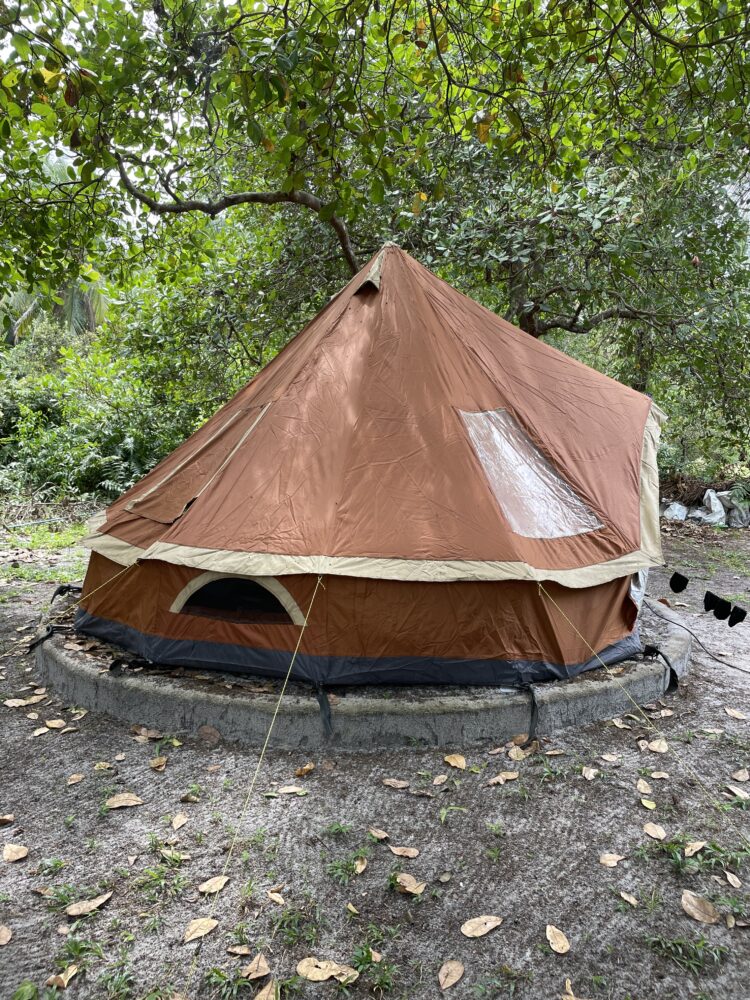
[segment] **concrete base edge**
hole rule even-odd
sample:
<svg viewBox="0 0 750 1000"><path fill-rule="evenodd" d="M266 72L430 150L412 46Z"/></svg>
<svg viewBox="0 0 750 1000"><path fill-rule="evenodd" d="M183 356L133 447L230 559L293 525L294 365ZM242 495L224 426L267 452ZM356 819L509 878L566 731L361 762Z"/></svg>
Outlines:
<svg viewBox="0 0 750 1000"><path fill-rule="evenodd" d="M519 733L529 732L533 703L529 692L504 689L455 687L442 689L394 688L392 697L363 688L334 698L331 708L333 735L327 738L315 695L285 694L276 719L270 745L276 749L310 750L328 747L347 751L402 746L460 746L483 740L502 742ZM43 681L70 704L173 734L198 735L202 726L214 727L224 740L252 747L261 745L265 738L276 706L277 696L244 691L218 692L184 680L153 674L112 674L84 654L63 648L63 640L54 638L37 647L36 662ZM539 734L615 717L658 698L669 688L670 672L660 660L644 662L628 661L615 667L594 670L571 680L535 686ZM685 674L690 656L691 636L671 622L665 651L678 677Z"/></svg>

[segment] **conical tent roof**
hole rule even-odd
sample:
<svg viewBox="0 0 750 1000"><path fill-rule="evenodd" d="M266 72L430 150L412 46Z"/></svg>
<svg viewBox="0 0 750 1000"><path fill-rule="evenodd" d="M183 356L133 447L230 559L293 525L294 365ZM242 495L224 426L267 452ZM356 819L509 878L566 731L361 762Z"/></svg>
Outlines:
<svg viewBox="0 0 750 1000"><path fill-rule="evenodd" d="M89 545L119 563L153 559L220 572L270 576L311 573L398 580L553 580L572 587L591 586L661 562L655 453L661 415L650 400L521 331L443 282L397 247L388 244L278 356L207 423L111 507Z"/></svg>

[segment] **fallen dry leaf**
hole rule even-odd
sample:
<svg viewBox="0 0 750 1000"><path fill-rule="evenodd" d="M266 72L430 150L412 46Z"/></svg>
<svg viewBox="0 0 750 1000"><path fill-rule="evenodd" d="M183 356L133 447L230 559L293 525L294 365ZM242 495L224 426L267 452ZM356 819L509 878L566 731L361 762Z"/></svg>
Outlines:
<svg viewBox="0 0 750 1000"><path fill-rule="evenodd" d="M490 779L486 784L488 786L501 785L508 781L514 780L519 777L519 771L502 771L497 775Z"/></svg>
<svg viewBox="0 0 750 1000"><path fill-rule="evenodd" d="M0 925L0 947L8 944L11 939L13 935L11 928L6 925Z"/></svg>
<svg viewBox="0 0 750 1000"><path fill-rule="evenodd" d="M272 980L256 995L255 1000L280 1000L280 986L276 980Z"/></svg>
<svg viewBox="0 0 750 1000"><path fill-rule="evenodd" d="M125 808L139 806L143 804L143 800L134 794L129 792L123 792L115 795L106 800L106 804L107 808L112 809Z"/></svg>
<svg viewBox="0 0 750 1000"><path fill-rule="evenodd" d="M742 768L731 775L734 780L742 782L747 782L750 778L750 771L746 768Z"/></svg>
<svg viewBox="0 0 750 1000"><path fill-rule="evenodd" d="M247 956L251 954L253 949L248 945L233 945L226 948L227 953L238 956Z"/></svg>
<svg viewBox="0 0 750 1000"><path fill-rule="evenodd" d="M306 776L312 772L315 768L315 764L312 762L308 762L300 767L296 769L294 773L296 777L301 778Z"/></svg>
<svg viewBox="0 0 750 1000"><path fill-rule="evenodd" d="M682 894L681 901L682 908L688 915L697 921L708 924L715 924L719 922L720 916L718 911L710 901L699 896L688 890L684 890Z"/></svg>
<svg viewBox="0 0 750 1000"><path fill-rule="evenodd" d="M200 893L208 895L218 893L225 887L229 880L228 876L222 875L218 875L205 881L198 886L198 890Z"/></svg>
<svg viewBox="0 0 750 1000"><path fill-rule="evenodd" d="M10 863L19 861L27 857L29 850L25 845L23 845L8 843L4 845L3 852L3 860Z"/></svg>
<svg viewBox="0 0 750 1000"><path fill-rule="evenodd" d="M646 834L653 839L661 841L666 838L666 832L663 827L656 823L649 822L644 825L643 829Z"/></svg>
<svg viewBox="0 0 750 1000"><path fill-rule="evenodd" d="M611 753L605 753L601 755L601 759L606 762L613 763L620 759L620 755Z"/></svg>
<svg viewBox="0 0 750 1000"><path fill-rule="evenodd" d="M359 916L359 911L351 902L347 902L346 906L346 910L350 913L356 916Z"/></svg>
<svg viewBox="0 0 750 1000"><path fill-rule="evenodd" d="M45 720L45 726L49 729L55 729L60 730L65 728L67 724L64 719L53 719L51 720Z"/></svg>
<svg viewBox="0 0 750 1000"><path fill-rule="evenodd" d="M613 725L619 729L629 730L631 727L627 724L620 718L614 718L611 720Z"/></svg>
<svg viewBox="0 0 750 1000"><path fill-rule="evenodd" d="M356 875L362 874L365 870L367 866L368 862L366 857L360 856L356 858L355 863L354 870Z"/></svg>
<svg viewBox="0 0 750 1000"><path fill-rule="evenodd" d="M103 761L99 761L94 766L94 770L99 771L112 769L113 765L109 762Z"/></svg>
<svg viewBox="0 0 750 1000"><path fill-rule="evenodd" d="M84 780L84 774L75 773L70 775L66 782L68 786L74 785Z"/></svg>
<svg viewBox="0 0 750 1000"><path fill-rule="evenodd" d="M433 778L432 785L437 786L444 784L448 779L448 774L439 774Z"/></svg>
<svg viewBox="0 0 750 1000"><path fill-rule="evenodd" d="M600 774L600 771L596 768L588 766L584 766L581 773L586 780L593 780L596 776Z"/></svg>
<svg viewBox="0 0 750 1000"><path fill-rule="evenodd" d="M400 779L386 778L382 780L382 783L388 787L399 789L403 789L409 787L409 782Z"/></svg>
<svg viewBox="0 0 750 1000"><path fill-rule="evenodd" d="M750 792L736 785L728 784L726 786L734 796L742 800L746 800L750 799Z"/></svg>
<svg viewBox="0 0 750 1000"><path fill-rule="evenodd" d="M474 938L483 936L502 924L504 918L492 915L483 915L478 917L470 919L462 924L460 930L463 935L470 938Z"/></svg>
<svg viewBox="0 0 750 1000"><path fill-rule="evenodd" d="M652 793L653 787L647 782L642 778L640 778L637 783L636 787L638 792L644 795L648 795Z"/></svg>
<svg viewBox="0 0 750 1000"><path fill-rule="evenodd" d="M307 791L298 785L285 785L277 788L278 794L289 794L306 795Z"/></svg>
<svg viewBox="0 0 750 1000"><path fill-rule="evenodd" d="M570 949L570 944L565 934L560 929L551 924L546 926L546 936L552 950L558 954L566 954Z"/></svg>
<svg viewBox="0 0 750 1000"><path fill-rule="evenodd" d="M149 767L156 772L164 772L168 760L168 756L158 756L149 760Z"/></svg>
<svg viewBox="0 0 750 1000"><path fill-rule="evenodd" d="M560 756L565 755L565 751L561 749L553 749L555 748L545 751L545 756Z"/></svg>
<svg viewBox="0 0 750 1000"><path fill-rule="evenodd" d="M648 743L648 749L652 752L660 754L667 753L669 748L667 741L663 738L658 738Z"/></svg>
<svg viewBox="0 0 750 1000"><path fill-rule="evenodd" d="M178 830L188 822L188 816L182 812L178 812L173 818L171 824L173 830L176 831Z"/></svg>
<svg viewBox="0 0 750 1000"><path fill-rule="evenodd" d="M463 755L459 754L451 754L444 757L444 762L454 768L464 770L466 767L466 761Z"/></svg>
<svg viewBox="0 0 750 1000"><path fill-rule="evenodd" d="M523 749L519 746L513 746L508 752L508 758L516 762L522 761L534 753L538 748L538 744L535 740L535 744L526 749Z"/></svg>
<svg viewBox="0 0 750 1000"><path fill-rule="evenodd" d="M650 773L650 778L657 780L665 780L669 778L669 773L664 771L654 771Z"/></svg>
<svg viewBox="0 0 750 1000"><path fill-rule="evenodd" d="M560 995L560 1000L585 1000L585 998L576 997L573 991L572 984L571 980L568 977L565 981L565 990L564 994Z"/></svg>
<svg viewBox="0 0 750 1000"><path fill-rule="evenodd" d="M631 906L636 907L639 905L638 899L633 895L622 890L620 893L621 898L630 904Z"/></svg>
<svg viewBox="0 0 750 1000"><path fill-rule="evenodd" d="M707 842L703 841L696 841L694 842L689 842L685 847L684 853L686 858L692 857L704 848Z"/></svg>
<svg viewBox="0 0 750 1000"><path fill-rule="evenodd" d="M4 814L0 816L0 827L12 824L14 822L15 818L14 814Z"/></svg>
<svg viewBox="0 0 750 1000"><path fill-rule="evenodd" d="M420 853L419 849L410 847L396 846L388 845L391 852L398 857L410 858L411 859L416 858Z"/></svg>
<svg viewBox="0 0 750 1000"><path fill-rule="evenodd" d="M370 827L367 832L376 840L381 841L389 838L389 834L383 830L378 828Z"/></svg>
<svg viewBox="0 0 750 1000"><path fill-rule="evenodd" d="M78 917L87 915L97 910L110 899L113 893L110 891L93 899L76 902L67 906L65 911L68 916Z"/></svg>
<svg viewBox="0 0 750 1000"><path fill-rule="evenodd" d="M441 967L438 973L438 981L442 990L446 990L460 981L464 974L465 970L464 966L461 962L454 960L447 960Z"/></svg>
<svg viewBox="0 0 750 1000"><path fill-rule="evenodd" d="M183 936L183 943L187 943L202 938L214 930L218 925L218 921L212 918L196 918L189 922Z"/></svg>
<svg viewBox="0 0 750 1000"><path fill-rule="evenodd" d="M604 866L609 868L616 867L619 863L625 857L615 853L605 853L599 856L599 863Z"/></svg>
<svg viewBox="0 0 750 1000"><path fill-rule="evenodd" d="M148 740L162 740L164 735L161 731L154 729L150 729L142 725L135 724L131 726L131 732Z"/></svg>
<svg viewBox="0 0 750 1000"><path fill-rule="evenodd" d="M732 886L737 889L741 888L743 883L738 876L731 872L724 871L728 883Z"/></svg>
<svg viewBox="0 0 750 1000"><path fill-rule="evenodd" d="M79 966L72 964L63 970L61 973L50 976L44 985L52 987L64 990L79 971Z"/></svg>
<svg viewBox="0 0 750 1000"><path fill-rule="evenodd" d="M321 961L314 957L303 958L298 964L296 971L299 976L312 982L322 982L332 978L343 984L351 984L359 977L359 973L351 967L328 960Z"/></svg>
<svg viewBox="0 0 750 1000"><path fill-rule="evenodd" d="M405 893L412 895L421 895L426 887L426 882L420 882L411 875L407 873L399 873L396 877L396 881L399 887L399 891Z"/></svg>
<svg viewBox="0 0 750 1000"><path fill-rule="evenodd" d="M743 721L747 719L747 715L741 711L736 709L724 706L724 710L729 717L734 719Z"/></svg>
<svg viewBox="0 0 750 1000"><path fill-rule="evenodd" d="M240 968L239 974L247 980L251 980L262 978L270 974L271 969L263 953L258 953L248 965Z"/></svg>
<svg viewBox="0 0 750 1000"><path fill-rule="evenodd" d="M646 798L641 798L641 803L646 809L651 810L656 810L656 802L650 799Z"/></svg>
<svg viewBox="0 0 750 1000"><path fill-rule="evenodd" d="M270 900L278 905L285 905L285 901L283 896L278 891L272 890L268 891L267 895Z"/></svg>

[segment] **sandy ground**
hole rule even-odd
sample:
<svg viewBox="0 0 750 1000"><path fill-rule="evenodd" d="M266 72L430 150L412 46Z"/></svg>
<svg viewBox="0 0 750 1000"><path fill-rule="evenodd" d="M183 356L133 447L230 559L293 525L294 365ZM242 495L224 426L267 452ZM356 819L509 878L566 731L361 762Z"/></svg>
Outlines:
<svg viewBox="0 0 750 1000"><path fill-rule="evenodd" d="M703 642L736 665L720 664L698 649L688 682L643 717L554 734L526 759L492 745L450 748L467 760L465 769L449 766L437 749L316 757L310 774L294 776L307 760L276 751L265 756L253 794L249 794L259 754L196 741L138 738L127 726L58 704L50 691L28 706L0 707L0 815L14 815L0 830L1 844L28 847L26 858L0 862L0 997L21 999L59 995L44 982L76 964L65 995L86 1000L256 997L271 980L239 974L262 951L283 997L391 997L395 1000L432 1000L443 995L437 976L445 961L461 962L464 976L444 993L459 1000L474 998L576 998L745 1000L750 994L750 843L750 784L742 770L750 767L750 619L733 630L700 611L706 588L750 606L750 532L676 528L664 536L669 569L651 575L650 594L668 597ZM54 585L10 576L0 584L0 621L6 650L35 623ZM0 700L35 697L31 658L13 654L0 660ZM295 973L300 960L311 956L346 964L360 972L355 983L310 982ZM460 931L465 922L485 914L504 920L483 937L469 938ZM681 902L684 889L709 902L706 924L686 914ZM201 940L183 943L186 926L196 918L213 918L219 923ZM66 906L111 893L89 916L68 916ZM692 579L683 595L670 594L666 581L674 568ZM558 955L548 944L548 924L564 933L570 950ZM113 810L105 802L123 791L135 794L143 804ZM65 568L66 558L54 553L34 559L43 579L50 564ZM425 885L418 896L398 891L399 872ZM225 873L227 885L213 896L199 892L198 885ZM643 829L648 822L663 827L665 840L652 839ZM502 784L487 785L501 770L519 774ZM414 859L393 854L390 846L417 848ZM44 722L58 719L74 730L48 729ZM380 843L367 833L371 826L389 833ZM408 781L407 789L387 787L382 779ZM686 858L686 844L703 841L707 844ZM600 862L604 854L621 856L611 868ZM160 757L168 758L161 772L150 765ZM292 784L305 793L280 791ZM242 945L247 955L227 953Z"/></svg>

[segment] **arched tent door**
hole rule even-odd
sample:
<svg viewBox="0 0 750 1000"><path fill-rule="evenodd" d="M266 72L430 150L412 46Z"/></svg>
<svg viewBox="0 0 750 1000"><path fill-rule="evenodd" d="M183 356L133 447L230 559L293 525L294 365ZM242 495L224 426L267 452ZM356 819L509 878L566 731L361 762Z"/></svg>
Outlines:
<svg viewBox="0 0 750 1000"><path fill-rule="evenodd" d="M179 593L170 607L170 612L224 620L244 624L304 624L304 615L289 591L275 577L251 577L211 572L206 572L192 579Z"/></svg>

